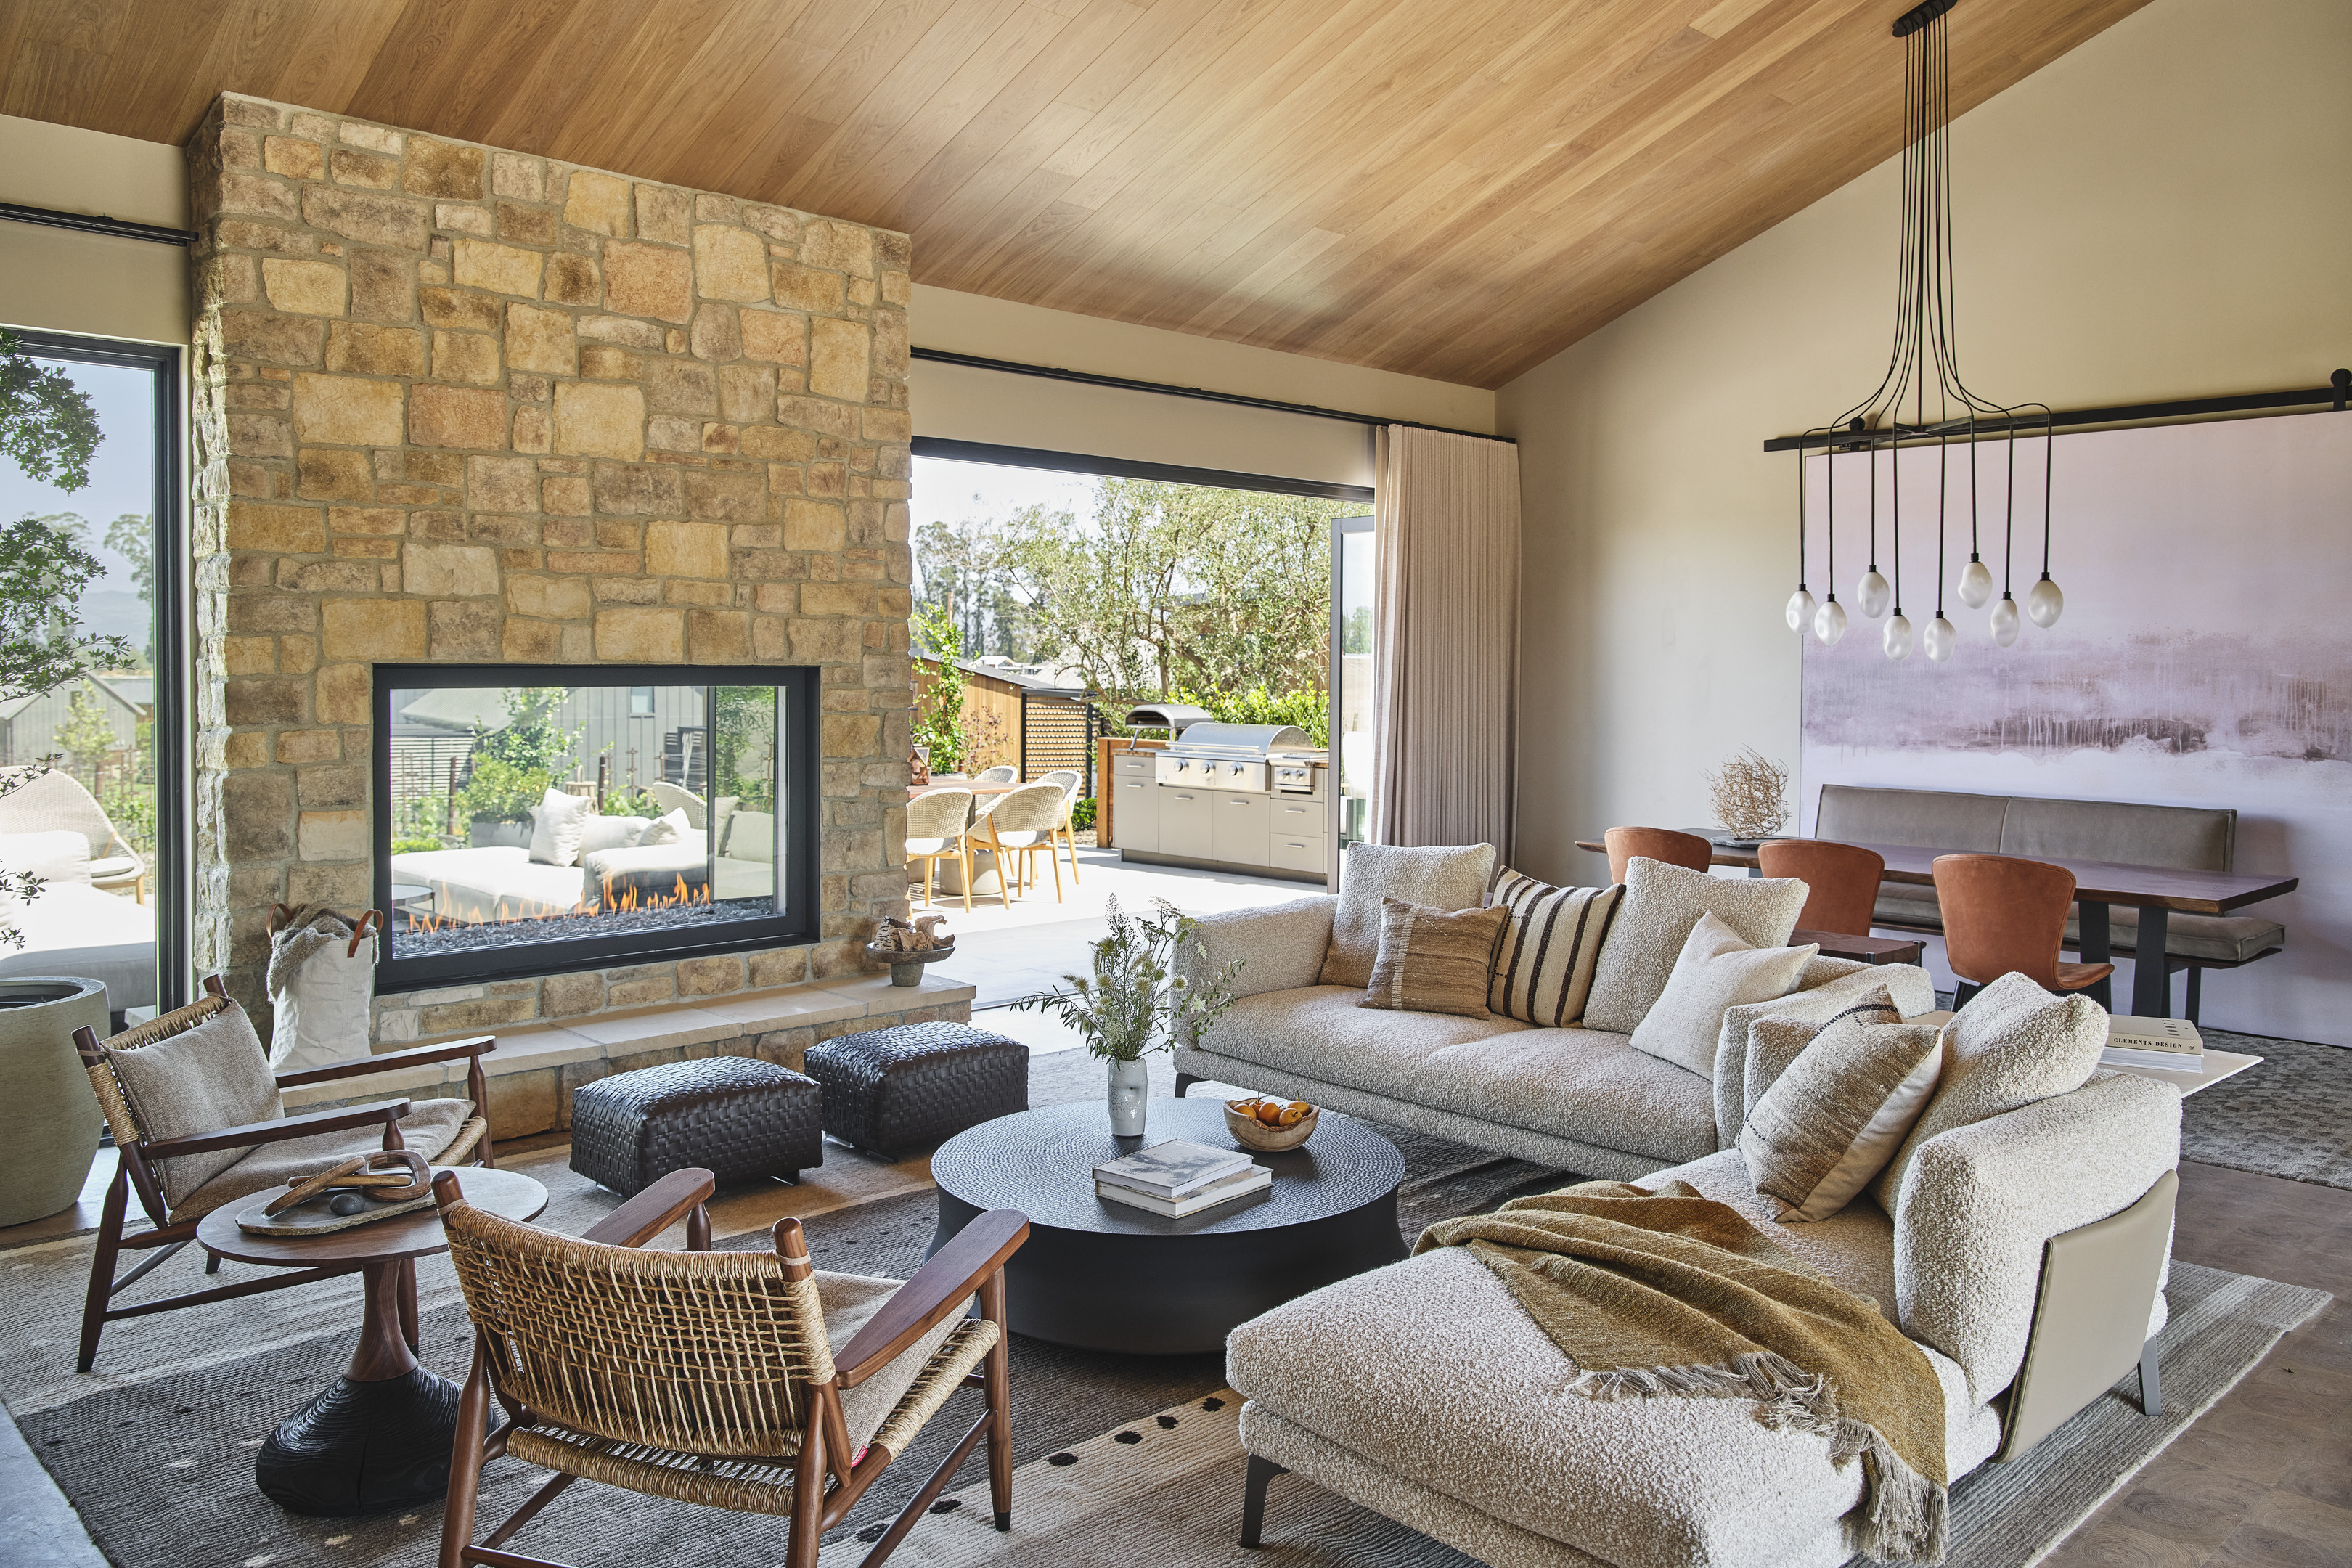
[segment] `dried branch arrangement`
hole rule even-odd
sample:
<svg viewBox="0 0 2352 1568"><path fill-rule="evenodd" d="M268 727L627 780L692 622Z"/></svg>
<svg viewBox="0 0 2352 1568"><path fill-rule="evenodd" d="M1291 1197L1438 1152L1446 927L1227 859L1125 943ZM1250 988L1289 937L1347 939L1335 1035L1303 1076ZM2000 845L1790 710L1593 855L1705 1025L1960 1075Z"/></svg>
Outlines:
<svg viewBox="0 0 2352 1568"><path fill-rule="evenodd" d="M1746 838L1759 838L1777 832L1789 818L1790 811L1784 795L1790 779L1785 769L1748 746L1707 777L1712 807L1718 820L1734 834Z"/></svg>

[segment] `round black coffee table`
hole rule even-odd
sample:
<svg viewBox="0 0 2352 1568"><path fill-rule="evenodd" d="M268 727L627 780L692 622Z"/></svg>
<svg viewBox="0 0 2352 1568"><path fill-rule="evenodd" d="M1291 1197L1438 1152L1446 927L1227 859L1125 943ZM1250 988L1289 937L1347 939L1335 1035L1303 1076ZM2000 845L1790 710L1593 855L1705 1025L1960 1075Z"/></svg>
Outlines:
<svg viewBox="0 0 2352 1568"><path fill-rule="evenodd" d="M992 1208L1015 1208L1030 1217L1030 1238L1006 1265L1008 1325L1014 1332L1084 1349L1172 1355L1220 1350L1233 1327L1309 1290L1403 1258L1395 1196L1406 1167L1397 1148L1363 1124L1327 1112L1308 1145L1286 1153L1252 1153L1275 1173L1272 1191L1173 1221L1097 1196L1090 1170L1095 1164L1171 1138L1234 1149L1216 1100L1153 1099L1144 1138L1113 1138L1100 1100L1044 1108L985 1122L946 1142L930 1159L940 1213L933 1253L979 1214Z"/></svg>

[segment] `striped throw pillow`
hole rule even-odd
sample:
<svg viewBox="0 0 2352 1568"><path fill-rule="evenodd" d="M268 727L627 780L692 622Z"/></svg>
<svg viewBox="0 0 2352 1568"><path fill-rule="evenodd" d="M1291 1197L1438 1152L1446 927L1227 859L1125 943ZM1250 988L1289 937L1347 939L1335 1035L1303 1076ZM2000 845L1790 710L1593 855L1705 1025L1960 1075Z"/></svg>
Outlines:
<svg viewBox="0 0 2352 1568"><path fill-rule="evenodd" d="M1479 1019L1490 1016L1486 1000L1493 954L1506 911L1491 907L1448 911L1417 906L1391 898L1383 900L1381 938L1366 994L1358 1005L1368 1008L1453 1014Z"/></svg>
<svg viewBox="0 0 2352 1568"><path fill-rule="evenodd" d="M1507 868L1500 872L1487 902L1507 910L1508 918L1497 949L1487 1004L1490 1011L1542 1026L1569 1026L1580 1022L1600 952L1626 891L1623 887L1558 889Z"/></svg>
<svg viewBox="0 0 2352 1568"><path fill-rule="evenodd" d="M1820 1221L1843 1209L1892 1160L1937 1090L1943 1063L1942 1035L1933 1025L1907 1025L1882 985L1827 1023L1748 1112L1737 1142L1757 1192L1772 1200L1780 1223Z"/></svg>

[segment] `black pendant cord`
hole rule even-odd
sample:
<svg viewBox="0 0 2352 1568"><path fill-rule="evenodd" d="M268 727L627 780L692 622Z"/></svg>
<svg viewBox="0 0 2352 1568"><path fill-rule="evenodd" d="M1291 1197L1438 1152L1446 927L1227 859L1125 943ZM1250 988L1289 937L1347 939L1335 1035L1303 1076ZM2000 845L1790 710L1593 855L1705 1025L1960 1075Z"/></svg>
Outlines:
<svg viewBox="0 0 2352 1568"><path fill-rule="evenodd" d="M2011 598L2013 553L2015 433L2012 428L2007 444L2008 455L2004 527L2004 569L2002 576L2002 599Z"/></svg>
<svg viewBox="0 0 2352 1568"><path fill-rule="evenodd" d="M1824 485L1825 489L1825 545L1828 589L1825 603L1835 604L1837 584L1834 563L1834 449L1825 447Z"/></svg>
<svg viewBox="0 0 2352 1568"><path fill-rule="evenodd" d="M1945 569L1947 558L1946 535L1946 516L1948 506L1948 438L1939 440L1937 531L1937 556L1936 569L1937 595L1936 621L1945 620Z"/></svg>
<svg viewBox="0 0 2352 1568"><path fill-rule="evenodd" d="M2048 581L2051 576L2051 528L2054 463L2054 416L2052 422L2045 427L2044 547L2042 580Z"/></svg>

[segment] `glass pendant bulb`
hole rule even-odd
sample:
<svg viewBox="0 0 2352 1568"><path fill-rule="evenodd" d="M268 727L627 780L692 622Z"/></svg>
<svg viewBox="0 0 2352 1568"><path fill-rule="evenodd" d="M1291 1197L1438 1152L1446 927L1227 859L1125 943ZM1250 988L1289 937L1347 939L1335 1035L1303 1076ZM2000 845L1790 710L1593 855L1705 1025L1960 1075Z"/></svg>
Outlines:
<svg viewBox="0 0 2352 1568"><path fill-rule="evenodd" d="M1856 583L1855 600L1857 608L1866 617L1876 618L1885 613L1891 602L1891 589L1887 581L1874 566Z"/></svg>
<svg viewBox="0 0 2352 1568"><path fill-rule="evenodd" d="M1900 662L1906 660L1912 651L1914 637L1912 624L1898 607L1883 629L1882 647L1890 661Z"/></svg>
<svg viewBox="0 0 2352 1568"><path fill-rule="evenodd" d="M2025 614L2037 627L2047 629L2058 621L2063 612L2064 601L2063 593L2046 572L2030 590L2025 605Z"/></svg>
<svg viewBox="0 0 2352 1568"><path fill-rule="evenodd" d="M1844 609L1832 595L1820 605L1813 623L1814 634L1824 646L1833 646L1844 636L1847 626L1847 616Z"/></svg>
<svg viewBox="0 0 2352 1568"><path fill-rule="evenodd" d="M1969 561L1958 580L1957 595L1968 608L1980 608L1990 601L1993 589L1993 577L1976 553L1972 552Z"/></svg>
<svg viewBox="0 0 2352 1568"><path fill-rule="evenodd" d="M1991 611L1990 626L1992 637L1998 646L2007 647L2014 644L2020 633L2020 614L2013 599L2006 591Z"/></svg>
<svg viewBox="0 0 2352 1568"><path fill-rule="evenodd" d="M1924 630L1922 635L1923 651L1931 662L1941 663L1948 660L1956 647L1957 631L1952 623L1940 614Z"/></svg>
<svg viewBox="0 0 2352 1568"><path fill-rule="evenodd" d="M1806 587L1801 585L1790 598L1785 607L1784 617L1789 629L1801 635L1812 624L1816 610L1816 602Z"/></svg>

